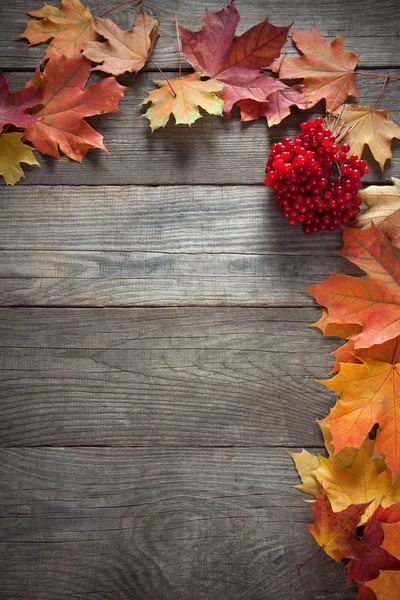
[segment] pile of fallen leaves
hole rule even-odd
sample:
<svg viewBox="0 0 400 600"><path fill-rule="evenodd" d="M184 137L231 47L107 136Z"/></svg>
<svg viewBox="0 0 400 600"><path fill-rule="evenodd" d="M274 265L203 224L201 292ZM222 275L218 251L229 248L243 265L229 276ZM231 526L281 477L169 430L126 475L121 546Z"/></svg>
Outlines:
<svg viewBox="0 0 400 600"><path fill-rule="evenodd" d="M20 164L38 165L34 150L61 160L63 155L80 162L90 148L106 151L102 136L87 123L87 117L118 111L118 105L128 88L119 84L116 78L127 73L137 74L149 60L163 75L142 104L151 104L145 115L153 131L166 125L173 115L176 124L190 125L202 116L200 109L214 115L229 115L237 104L242 122L264 117L270 127L289 115L292 106L304 111L322 102L346 126L344 139L353 154L361 155L366 144L383 171L386 160L391 157L391 139L400 137L400 127L388 117L391 111L358 104L344 104L350 96L359 100L356 82L358 56L346 50L341 36L328 43L315 28L308 32L292 31L292 40L301 54L296 58L281 56L291 26L277 27L266 19L237 37L235 33L240 17L233 1L217 13L205 11L201 31L192 32L177 24L177 45L195 71L169 80L150 56L159 34L159 22L141 8L131 30L122 31L111 18L106 18L116 7L95 18L79 0L62 0L60 7L48 5L30 14L33 18L22 35L33 45L48 42L46 52L34 75L22 90L10 93L7 79L0 73L0 173L8 184L14 184L24 175ZM346 341L335 353L334 377L321 383L337 393L337 402L327 417L320 422L328 457L303 452L291 453L302 481L298 488L314 497L315 523L309 526L312 535L329 556L339 562L345 559L349 581L357 581L360 600L400 600L400 180L394 178L392 186L370 186L358 194L368 209L345 229L342 255L366 272L362 277L333 274L329 279L310 288L324 311L317 324L325 336L345 337ZM91 71L102 71L101 78L87 86Z"/></svg>

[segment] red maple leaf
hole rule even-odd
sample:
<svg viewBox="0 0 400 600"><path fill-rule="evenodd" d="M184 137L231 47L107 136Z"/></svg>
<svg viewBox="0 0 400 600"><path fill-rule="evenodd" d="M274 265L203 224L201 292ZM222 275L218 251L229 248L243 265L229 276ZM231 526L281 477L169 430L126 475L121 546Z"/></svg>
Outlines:
<svg viewBox="0 0 400 600"><path fill-rule="evenodd" d="M290 26L284 27L277 27L273 25L266 19L248 30L240 36L235 37L235 31L240 17L233 0L227 7L216 13L206 10L204 16L201 30L197 32L190 31L180 26L183 51L187 59L196 71L215 79L224 84L224 89L219 94L224 101L224 111L229 114L233 105L240 100L251 99L263 103L271 93L287 87L277 79L264 74L260 71L269 66L275 58L279 57L282 48L287 40L287 36Z"/></svg>
<svg viewBox="0 0 400 600"><path fill-rule="evenodd" d="M11 124L17 127L25 127L37 121L37 118L27 113L27 109L31 108L41 103L43 98L43 91L35 87L26 88L15 92L10 92L8 82L4 75L0 72L0 132L6 124Z"/></svg>
<svg viewBox="0 0 400 600"><path fill-rule="evenodd" d="M84 119L85 117L118 111L118 103L127 88L120 86L114 78L108 77L83 89L90 75L91 63L81 53L71 58L64 56L53 56L45 67L43 77L37 71L29 85L36 84L43 89L43 105L35 112L36 122L26 128L24 137L32 143L36 149L43 153L61 159L59 149L73 160L80 161L89 149L98 148L106 151L102 141L102 136L91 127Z"/></svg>

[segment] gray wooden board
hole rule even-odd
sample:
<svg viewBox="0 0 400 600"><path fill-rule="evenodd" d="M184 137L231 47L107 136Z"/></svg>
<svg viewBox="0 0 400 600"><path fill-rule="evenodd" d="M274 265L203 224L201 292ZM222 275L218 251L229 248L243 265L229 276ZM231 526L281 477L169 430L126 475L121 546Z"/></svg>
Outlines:
<svg viewBox="0 0 400 600"><path fill-rule="evenodd" d="M320 317L318 309L186 309L127 309L123 310L55 309L50 311L33 309L0 309L0 335L2 342L0 363L2 419L0 426L0 444L5 445L152 445L185 446L238 445L242 446L321 445L321 435L315 420L327 414L334 400L334 394L313 380L326 376L334 363L329 353L339 345L339 340L323 339L320 332L306 326Z"/></svg>
<svg viewBox="0 0 400 600"><path fill-rule="evenodd" d="M238 33L243 32L268 16L272 24L282 26L294 23L293 28L306 31L316 25L323 36L330 40L337 36L344 36L346 48L360 55L359 67L398 67L398 32L397 28L400 17L400 8L397 0L353 0L344 7L342 0L332 0L328 3L324 0L301 0L294 3L271 0L267 3L259 0L238 0L236 4L241 16ZM177 42L174 18L174 12L185 27L199 31L205 6L214 11L219 10L228 4L228 0L209 0L203 3L196 0L145 0L144 7L151 15L160 19L161 35L156 44L153 57L163 69L178 68ZM30 18L24 13L28 10L38 10L44 4L44 0L13 0L8 2L2 0L0 7L0 68L35 68L45 52L45 44L29 47L26 39L17 38L24 30ZM134 16L139 10L135 7L123 7L113 13L112 17L122 28L131 28ZM94 16L98 16L113 5L109 0L92 0L89 4ZM287 49L287 55L296 55L290 42ZM53 0L50 4L57 5Z"/></svg>
<svg viewBox="0 0 400 600"><path fill-rule="evenodd" d="M291 461L282 449L115 449L24 449L0 451L0 489L2 508L0 519L0 550L3 566L0 574L1 600L49 600L62 599L129 600L133 599L172 600L307 600L349 600L355 597L354 589L345 585L346 570L321 553L299 570L296 566L312 556L316 546L304 523L312 520L312 510L300 492L291 488L298 481Z"/></svg>
<svg viewBox="0 0 400 600"><path fill-rule="evenodd" d="M120 112L91 118L90 122L104 137L104 142L111 155L98 150L89 152L80 165L68 159L62 162L50 157L38 156L41 168L24 166L26 176L20 183L24 185L114 185L245 184L262 184L265 175L264 168L273 142L280 141L286 136L292 136L299 131L299 124L310 115L321 114L324 109L321 104L314 112L305 114L297 110L279 126L268 129L264 118L251 123L241 123L236 108L230 118L207 115L197 121L191 128L170 123L165 129L158 130L152 134L147 119L141 118L144 109L139 106L149 90L154 88L153 81L155 77L153 73L143 73L138 78L133 88L126 93L126 98L120 103ZM388 162L383 175L367 149L365 156L370 167L370 173L364 178L365 182L390 182L390 177L400 175L400 141L394 140L392 144L394 153L393 160ZM361 101L368 105L375 104L383 80L360 76L359 87ZM389 82L380 107L394 110L393 117L399 121L398 82ZM9 76L10 83L15 89L23 86L30 76L26 73L14 73ZM400 74L399 70L392 73Z"/></svg>

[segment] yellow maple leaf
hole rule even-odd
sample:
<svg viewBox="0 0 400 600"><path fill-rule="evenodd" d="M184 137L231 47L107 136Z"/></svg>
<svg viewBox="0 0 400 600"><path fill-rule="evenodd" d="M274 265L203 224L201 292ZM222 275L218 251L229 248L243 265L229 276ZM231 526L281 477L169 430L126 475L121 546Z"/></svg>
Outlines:
<svg viewBox="0 0 400 600"><path fill-rule="evenodd" d="M83 40L96 40L98 36L94 28L94 21L91 13L89 9L81 4L80 0L62 0L61 4L59 8L46 4L39 10L28 12L30 16L35 17L39 20L29 22L25 30L20 36L28 39L30 45L35 45L49 40L53 38L46 52L46 57L49 58L54 55L61 54L70 57L80 53L83 47Z"/></svg>
<svg viewBox="0 0 400 600"><path fill-rule="evenodd" d="M351 126L351 130L342 140L350 145L350 153L361 156L365 145L368 145L372 154L379 164L383 172L386 160L392 157L391 148L391 141L394 137L400 139L400 127L393 121L386 118L393 112L389 110L371 108L368 106L353 104L347 104L338 109L338 114L341 114L341 122L346 123Z"/></svg>
<svg viewBox="0 0 400 600"><path fill-rule="evenodd" d="M371 457L366 447L362 446L357 452L350 467L344 468L333 459L328 459L319 456L320 464L319 468L315 470L314 475L323 488L330 501L333 511L338 512L353 504L358 504L371 502L362 517L362 523L365 523L379 505L386 507L400 501L400 477L396 478L393 483L392 472L387 467L383 472L378 473L375 462Z"/></svg>
<svg viewBox="0 0 400 600"><path fill-rule="evenodd" d="M400 248L400 179L392 178L393 186L372 185L363 190L359 191L359 196L369 209L357 218L353 225L359 227L364 228L370 226L373 222L385 236L389 238L394 245Z"/></svg>
<svg viewBox="0 0 400 600"><path fill-rule="evenodd" d="M320 491L320 484L314 474L320 465L319 457L303 449L301 452L297 453L288 451L289 456L291 457L295 464L296 469L301 479L302 483L295 486L294 487L307 494L317 497Z"/></svg>
<svg viewBox="0 0 400 600"><path fill-rule="evenodd" d="M201 108L213 115L222 116L223 100L216 95L225 86L214 80L202 81L198 72L170 80L169 84L164 80L155 82L160 88L150 92L142 104L153 103L143 116L149 119L152 131L165 126L173 113L176 124L185 124L190 125L202 116L198 108Z"/></svg>
<svg viewBox="0 0 400 600"><path fill-rule="evenodd" d="M24 176L24 172L19 163L25 163L31 165L40 165L34 156L32 147L23 143L21 139L24 133L14 132L12 133L5 133L0 135L0 175L2 175L8 185L13 185L19 181Z"/></svg>

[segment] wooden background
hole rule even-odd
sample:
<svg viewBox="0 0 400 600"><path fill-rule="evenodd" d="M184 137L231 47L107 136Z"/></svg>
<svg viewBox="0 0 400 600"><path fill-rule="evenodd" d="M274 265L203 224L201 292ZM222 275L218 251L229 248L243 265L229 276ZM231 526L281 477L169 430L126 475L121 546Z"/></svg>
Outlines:
<svg viewBox="0 0 400 600"><path fill-rule="evenodd" d="M241 125L235 110L231 119L205 116L190 129L171 126L152 135L138 105L158 77L150 68L137 76L118 113L89 120L103 135L111 156L92 151L81 165L39 156L42 168L26 167L26 178L14 188L0 186L0 375L1 379L0 462L0 598L9 600L355 600L355 589L346 587L345 570L322 554L300 570L295 566L312 555L316 547L304 523L312 520L311 507L295 489L297 475L284 449L323 448L316 419L327 415L334 396L313 380L327 376L333 363L330 353L338 344L306 326L320 315L305 286L325 279L330 272L356 272L334 253L340 248L340 233L307 236L284 221L263 181L265 163L272 142L296 131L305 114L298 113L268 131L263 121ZM316 25L325 37L344 36L347 48L361 54L359 66L364 71L400 74L399 43L400 4L396 1L303 0L296 2L239 0L240 33L267 16L276 26L293 22L302 31ZM23 86L45 51L15 37L25 29L25 11L41 8L42 0L0 0L0 65L14 89ZM170 74L177 72L174 13L187 28L199 29L205 3L195 0L146 0L145 9L161 19L161 34L153 58ZM371 170L367 182L381 182L399 174L400 143L393 143L395 157L382 176L368 153ZM358 76L361 101L373 105L380 89L380 79ZM381 104L399 118L399 83L389 82ZM128 6L113 14L121 26L129 27L137 9ZM96 16L114 4L109 0L92 0L89 5ZM210 10L223 8L222 0L207 0Z"/></svg>

